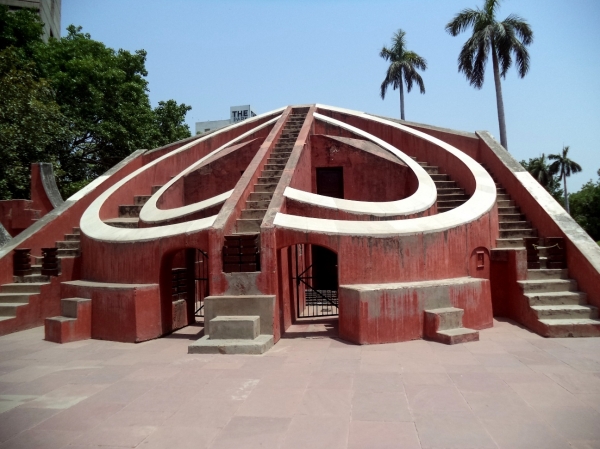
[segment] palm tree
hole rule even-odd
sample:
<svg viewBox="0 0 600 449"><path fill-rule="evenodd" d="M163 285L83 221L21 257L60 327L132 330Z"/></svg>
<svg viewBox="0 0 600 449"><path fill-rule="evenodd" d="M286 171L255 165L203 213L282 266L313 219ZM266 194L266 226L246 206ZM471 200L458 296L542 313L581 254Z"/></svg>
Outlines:
<svg viewBox="0 0 600 449"><path fill-rule="evenodd" d="M555 161L549 166L551 173L559 175L558 179L563 180L565 204L566 211L570 214L567 186L567 178L573 173L577 173L582 171L582 167L577 163L569 159L568 156L569 146L564 146L562 150L562 154L550 154L548 158Z"/></svg>
<svg viewBox="0 0 600 449"><path fill-rule="evenodd" d="M507 142L505 117L500 78L505 76L512 63L512 55L514 53L518 74L522 79L529 71L529 56L526 46L533 42L533 33L528 23L518 15L509 15L503 22L498 22L495 16L501 0L485 0L483 9L465 9L455 16L446 26L446 31L454 37L469 28L473 27L473 34L465 43L458 58L458 64L459 72L463 72L471 85L480 90L484 82L485 66L490 52L492 58L497 104L501 144L507 149Z"/></svg>
<svg viewBox="0 0 600 449"><path fill-rule="evenodd" d="M544 187L547 188L552 181L553 173L551 172L547 162L546 161L546 157L543 152L540 157L532 159L530 164L528 165L527 169L532 176Z"/></svg>
<svg viewBox="0 0 600 449"><path fill-rule="evenodd" d="M391 48L383 47L380 53L381 57L390 62L385 78L381 86L381 98L384 99L388 86L392 86L394 90L399 88L400 94L400 105L401 119L405 121L404 104L404 83L406 83L407 93L411 91L414 83L418 84L421 94L425 93L424 81L416 69L427 70L427 65L426 60L414 52L406 49L405 33L401 28L393 35Z"/></svg>

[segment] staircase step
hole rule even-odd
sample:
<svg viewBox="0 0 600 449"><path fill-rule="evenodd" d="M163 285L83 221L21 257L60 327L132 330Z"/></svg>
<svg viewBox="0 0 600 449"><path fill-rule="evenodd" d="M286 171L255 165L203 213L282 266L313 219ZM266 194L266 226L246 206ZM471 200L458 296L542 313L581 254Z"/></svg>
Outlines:
<svg viewBox="0 0 600 449"><path fill-rule="evenodd" d="M267 209L245 209L243 210L242 210L240 218L245 219L258 219L262 220L264 217L267 211Z"/></svg>
<svg viewBox="0 0 600 449"><path fill-rule="evenodd" d="M265 210L268 209L270 203L270 199L266 201L246 201L246 210L255 209L261 209Z"/></svg>
<svg viewBox="0 0 600 449"><path fill-rule="evenodd" d="M523 280L517 281L524 293L545 292L556 292L577 291L577 282L572 279L551 279L549 280Z"/></svg>
<svg viewBox="0 0 600 449"><path fill-rule="evenodd" d="M260 316L249 316L218 316L210 320L210 340L247 340L254 341L260 334Z"/></svg>
<svg viewBox="0 0 600 449"><path fill-rule="evenodd" d="M13 276L13 282L16 283L49 283L50 281L50 277L48 276L43 275L39 274L30 274L32 275L20 276Z"/></svg>
<svg viewBox="0 0 600 449"><path fill-rule="evenodd" d="M30 294L7 293L0 293L0 303L21 303L26 304L29 302Z"/></svg>
<svg viewBox="0 0 600 449"><path fill-rule="evenodd" d="M429 174L438 174L439 172L439 167L426 165L426 166L421 167Z"/></svg>
<svg viewBox="0 0 600 449"><path fill-rule="evenodd" d="M503 208L516 207L516 205L514 201L512 200L497 200L498 209L499 208Z"/></svg>
<svg viewBox="0 0 600 449"><path fill-rule="evenodd" d="M0 293L11 293L26 294L24 293L32 294L36 294L40 293L42 286L48 284L47 282L41 283L35 283L14 283L4 284L0 286Z"/></svg>
<svg viewBox="0 0 600 449"><path fill-rule="evenodd" d="M510 195L509 195L505 193L498 193L497 191L497 197L496 195L497 201L510 201L511 199Z"/></svg>
<svg viewBox="0 0 600 449"><path fill-rule="evenodd" d="M557 338L572 337L600 337L600 320L583 318L581 319L542 319L539 321L547 327L544 336Z"/></svg>
<svg viewBox="0 0 600 449"><path fill-rule="evenodd" d="M80 234L81 232L80 228L78 227L73 227L72 230L73 234Z"/></svg>
<svg viewBox="0 0 600 449"><path fill-rule="evenodd" d="M524 242L522 238L506 238L500 239L500 238L496 240L497 246L497 248L524 248Z"/></svg>
<svg viewBox="0 0 600 449"><path fill-rule="evenodd" d="M277 186L277 183L267 184L260 184L256 183L254 187L254 191L257 192L274 192Z"/></svg>
<svg viewBox="0 0 600 449"><path fill-rule="evenodd" d="M463 189L456 187L452 187L454 188L436 188L438 196L441 195L445 195L456 194L465 195L465 193Z"/></svg>
<svg viewBox="0 0 600 449"><path fill-rule="evenodd" d="M446 174L435 173L431 173L430 176L432 180L437 181L449 181L450 179L448 175Z"/></svg>
<svg viewBox="0 0 600 449"><path fill-rule="evenodd" d="M440 194L439 191L437 197L438 201L438 205L440 201L459 201L462 203L466 202L469 198L468 196L463 193L451 194Z"/></svg>
<svg viewBox="0 0 600 449"><path fill-rule="evenodd" d="M568 279L568 269L531 269L527 271L528 275L527 279L530 280L553 279Z"/></svg>
<svg viewBox="0 0 600 449"><path fill-rule="evenodd" d="M15 317L17 313L17 309L20 307L23 307L27 305L27 303L23 303L20 302L16 303L0 303L0 316L5 317Z"/></svg>
<svg viewBox="0 0 600 449"><path fill-rule="evenodd" d="M68 257L77 257L81 255L81 253L79 249L58 249L57 253L57 257L61 258Z"/></svg>
<svg viewBox="0 0 600 449"><path fill-rule="evenodd" d="M507 215L520 214L520 210L519 208L514 206L510 207L501 207L499 204L498 208L498 212L499 216L502 215Z"/></svg>
<svg viewBox="0 0 600 449"><path fill-rule="evenodd" d="M515 213L502 213L499 209L499 222L502 223L518 221L522 221L525 217L521 214L517 212Z"/></svg>
<svg viewBox="0 0 600 449"><path fill-rule="evenodd" d="M581 318L596 319L598 316L598 308L588 305L572 304L570 305L544 305L530 306L532 308L540 319L583 319Z"/></svg>
<svg viewBox="0 0 600 449"><path fill-rule="evenodd" d="M452 188L457 187L455 181L435 181L434 179L434 183L436 186L436 188Z"/></svg>
<svg viewBox="0 0 600 449"><path fill-rule="evenodd" d="M57 241L56 244L56 248L61 249L79 249L80 247L80 243L77 239L77 241Z"/></svg>
<svg viewBox="0 0 600 449"><path fill-rule="evenodd" d="M267 335L263 334L258 336L255 340L210 340L209 336L205 336L188 346L188 354L262 354L272 347L274 340L272 335Z"/></svg>
<svg viewBox="0 0 600 449"><path fill-rule="evenodd" d="M267 201L270 203L271 200L273 195L271 192L251 192L248 197L248 201L255 202L262 202Z"/></svg>
<svg viewBox="0 0 600 449"><path fill-rule="evenodd" d="M524 296L528 299L530 306L551 305L583 305L587 304L587 296L584 292L570 291L561 291L557 292L545 292L525 293Z"/></svg>
<svg viewBox="0 0 600 449"><path fill-rule="evenodd" d="M128 218L139 217L139 214L143 206L139 205L119 205L118 210L118 214L119 218Z"/></svg>
<svg viewBox="0 0 600 449"><path fill-rule="evenodd" d="M260 232L260 226L262 222L262 219L238 219L236 223L236 229L238 233L243 233Z"/></svg>
<svg viewBox="0 0 600 449"><path fill-rule="evenodd" d="M451 201L442 200L438 199L437 203L438 207L438 211L440 207L445 208L454 208L458 207L466 202L466 200L449 200Z"/></svg>
<svg viewBox="0 0 600 449"><path fill-rule="evenodd" d="M79 242L80 241L81 235L79 234L64 234L64 240L67 241L75 241Z"/></svg>
<svg viewBox="0 0 600 449"><path fill-rule="evenodd" d="M479 331L462 327L460 328L438 331L438 342L450 345L470 342L475 341L479 341Z"/></svg>
<svg viewBox="0 0 600 449"><path fill-rule="evenodd" d="M505 239L516 238L533 237L537 236L537 231L532 229L500 229L499 234L500 238Z"/></svg>
<svg viewBox="0 0 600 449"><path fill-rule="evenodd" d="M113 227L122 228L138 228L139 218L117 218L107 219L103 222Z"/></svg>
<svg viewBox="0 0 600 449"><path fill-rule="evenodd" d="M520 220L517 220L513 221L501 221L499 222L499 226L500 230L519 229L532 229L532 228L529 222Z"/></svg>
<svg viewBox="0 0 600 449"><path fill-rule="evenodd" d="M262 171L261 176L262 177L272 177L279 176L279 178L282 174L283 170L268 170L266 169Z"/></svg>
<svg viewBox="0 0 600 449"><path fill-rule="evenodd" d="M137 195L135 196L134 197L134 205L142 205L142 206L150 199L151 195Z"/></svg>
<svg viewBox="0 0 600 449"><path fill-rule="evenodd" d="M257 179L257 183L260 184L278 184L280 177L260 177Z"/></svg>

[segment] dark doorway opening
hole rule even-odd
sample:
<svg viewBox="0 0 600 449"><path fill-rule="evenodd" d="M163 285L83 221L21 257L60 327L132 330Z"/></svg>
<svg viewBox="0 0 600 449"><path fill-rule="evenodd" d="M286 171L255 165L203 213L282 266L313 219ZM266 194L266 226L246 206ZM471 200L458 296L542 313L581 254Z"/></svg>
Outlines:
<svg viewBox="0 0 600 449"><path fill-rule="evenodd" d="M199 249L192 248L188 248L175 254L172 261L171 274L172 315L173 319L172 328L177 329L194 323L199 320L203 322L204 314L204 298L209 295L208 274L208 257L206 252Z"/></svg>
<svg viewBox="0 0 600 449"><path fill-rule="evenodd" d="M317 194L330 197L344 199L343 168L344 167L322 167L320 168L316 168L316 182Z"/></svg>
<svg viewBox="0 0 600 449"><path fill-rule="evenodd" d="M295 245L294 257L292 263L291 276L295 290L296 312L297 318L338 316L338 267L337 254L326 248L308 244Z"/></svg>

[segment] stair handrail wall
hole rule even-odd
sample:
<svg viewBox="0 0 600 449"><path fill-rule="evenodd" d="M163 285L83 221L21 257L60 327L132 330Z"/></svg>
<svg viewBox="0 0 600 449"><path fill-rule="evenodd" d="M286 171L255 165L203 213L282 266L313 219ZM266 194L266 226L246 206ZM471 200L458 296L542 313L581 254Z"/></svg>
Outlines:
<svg viewBox="0 0 600 449"><path fill-rule="evenodd" d="M80 218L87 207L101 194L108 188L143 165L142 155L146 152L145 148L134 152L99 177L64 201L62 205L54 209L10 241L4 246L0 248L0 284L12 282L13 276L13 262L12 253L14 249L21 246L31 248L32 254L41 255L41 247L54 246L55 242L63 239L64 234L71 232L73 227L78 227Z"/></svg>
<svg viewBox="0 0 600 449"><path fill-rule="evenodd" d="M587 293L589 303L600 308L600 247L592 239L547 191L523 168L519 162L486 131L476 132L480 142L480 161L485 164L511 197L515 200L542 237L563 237L565 242L567 265L569 269L569 276L576 280L581 290Z"/></svg>

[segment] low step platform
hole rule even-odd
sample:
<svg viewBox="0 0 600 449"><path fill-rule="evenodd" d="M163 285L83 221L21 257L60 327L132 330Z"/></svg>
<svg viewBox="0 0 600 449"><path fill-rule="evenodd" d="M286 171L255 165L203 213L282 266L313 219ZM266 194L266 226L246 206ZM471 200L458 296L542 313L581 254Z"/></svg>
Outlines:
<svg viewBox="0 0 600 449"><path fill-rule="evenodd" d="M188 354L248 354L255 355L262 354L271 348L274 343L273 335L259 335L256 339L252 340L240 339L219 339L211 340L209 336L205 336L188 346Z"/></svg>

